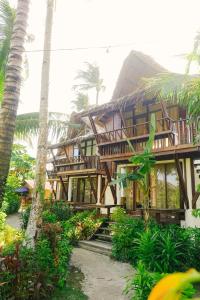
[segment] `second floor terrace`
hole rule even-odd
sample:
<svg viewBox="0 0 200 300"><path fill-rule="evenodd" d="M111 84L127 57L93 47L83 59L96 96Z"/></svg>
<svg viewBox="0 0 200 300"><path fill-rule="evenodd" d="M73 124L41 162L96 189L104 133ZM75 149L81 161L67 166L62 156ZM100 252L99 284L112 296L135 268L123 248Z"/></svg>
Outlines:
<svg viewBox="0 0 200 300"><path fill-rule="evenodd" d="M150 122L142 122L144 123L135 124L131 126L123 127L113 130L103 132L95 134L97 142L100 149L100 153L101 157L111 157L127 155L132 153L132 149L127 141L129 140L133 147L135 152L140 152L144 150L147 141L149 137L150 129ZM176 150L186 148L198 147L197 137L199 134L200 120L196 120L196 122L191 123L185 119L174 120L169 117L164 118L156 119L156 124L155 139L153 147L153 151L158 153L164 151L176 149Z"/></svg>

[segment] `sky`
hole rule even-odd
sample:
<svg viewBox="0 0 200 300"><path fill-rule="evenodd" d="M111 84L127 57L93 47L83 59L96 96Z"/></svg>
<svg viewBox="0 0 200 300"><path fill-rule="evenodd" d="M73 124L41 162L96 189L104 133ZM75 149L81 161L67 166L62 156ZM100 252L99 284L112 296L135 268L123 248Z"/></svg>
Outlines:
<svg viewBox="0 0 200 300"><path fill-rule="evenodd" d="M184 54L192 50L195 34L200 28L200 20L199 16L200 6L200 0L56 0L52 40L52 49L107 46L114 45L122 45L120 47L105 49L97 49L62 51L52 51L51 56L50 88L49 101L49 111L65 112L69 114L73 108L71 102L75 97L72 86L76 83L74 79L78 70L84 68L84 61L95 62L99 65L106 90L100 96L100 104L109 101L112 95L123 61L132 49L140 51L151 56L166 68L171 71L183 73L186 65ZM23 82L18 113L24 113L39 110L42 59L42 52L27 52L29 67L29 77ZM30 7L28 33L34 35L34 41L26 45L26 50L43 50L44 29L46 10L46 0L32 0ZM91 104L95 102L95 96L93 92L89 94ZM11 4L16 5L17 0L10 0Z"/></svg>

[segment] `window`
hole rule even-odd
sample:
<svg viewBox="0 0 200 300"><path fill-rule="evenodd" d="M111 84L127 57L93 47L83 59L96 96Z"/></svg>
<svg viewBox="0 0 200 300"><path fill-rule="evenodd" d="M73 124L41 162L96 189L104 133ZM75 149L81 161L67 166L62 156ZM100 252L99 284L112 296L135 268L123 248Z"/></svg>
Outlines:
<svg viewBox="0 0 200 300"><path fill-rule="evenodd" d="M72 195L71 200L75 202L86 203L96 203L96 200L92 191L90 183L89 178L83 177L81 178L73 178L72 181ZM91 178L94 188L96 188L97 178L95 177L91 177Z"/></svg>
<svg viewBox="0 0 200 300"><path fill-rule="evenodd" d="M170 163L166 164L157 164L153 169L150 176L151 194L150 196L151 200L151 207L158 208L168 208L175 209L180 208L180 197L179 180L176 168L174 163Z"/></svg>
<svg viewBox="0 0 200 300"><path fill-rule="evenodd" d="M73 151L73 155L74 157L78 157L80 155L79 150L77 145L74 145Z"/></svg>

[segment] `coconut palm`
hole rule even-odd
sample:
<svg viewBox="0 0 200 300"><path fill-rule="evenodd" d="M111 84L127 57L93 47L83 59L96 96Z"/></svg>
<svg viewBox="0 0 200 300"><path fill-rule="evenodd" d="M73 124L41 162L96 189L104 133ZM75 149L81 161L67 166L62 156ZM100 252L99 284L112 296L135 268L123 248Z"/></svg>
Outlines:
<svg viewBox="0 0 200 300"><path fill-rule="evenodd" d="M4 187L7 177L8 173L14 135L16 118L18 106L20 92L21 80L21 75L22 57L24 50L23 46L25 41L26 32L29 6L30 0L18 0L18 2L12 35L11 40L9 53L8 60L5 73L5 83L4 94L2 103L0 111L0 206L1 206Z"/></svg>
<svg viewBox="0 0 200 300"><path fill-rule="evenodd" d="M78 84L73 86L73 87L75 90L86 91L93 89L97 90L96 91L96 105L98 105L99 100L99 96L100 92L105 90L105 86L103 84L103 80L100 76L100 71L99 66L98 66L94 63L92 64L88 62L85 62L86 70L79 70L77 75L74 79L79 80L84 81Z"/></svg>
<svg viewBox="0 0 200 300"><path fill-rule="evenodd" d="M88 95L80 92L78 92L76 96L76 100L73 100L72 102L75 106L76 111L86 110L89 106L89 100Z"/></svg>
<svg viewBox="0 0 200 300"><path fill-rule="evenodd" d="M0 103L2 100L4 88L5 74L6 66L8 59L9 52L12 33L13 32L13 28L16 15L16 11L10 6L8 1L6 0L1 0L0 3Z"/></svg>
<svg viewBox="0 0 200 300"><path fill-rule="evenodd" d="M50 51L44 51L43 54L42 77L41 82L40 112L39 115L39 131L37 153L36 164L35 181L35 185L30 215L29 219L26 233L30 240L30 245L34 247L34 238L36 234L38 221L40 219L42 202L44 199L44 194L43 192L45 188L46 174L47 147L48 137L48 98L49 86L50 64ZM51 42L53 19L53 12L54 0L47 0L47 11L45 29L44 45L44 49L51 49Z"/></svg>

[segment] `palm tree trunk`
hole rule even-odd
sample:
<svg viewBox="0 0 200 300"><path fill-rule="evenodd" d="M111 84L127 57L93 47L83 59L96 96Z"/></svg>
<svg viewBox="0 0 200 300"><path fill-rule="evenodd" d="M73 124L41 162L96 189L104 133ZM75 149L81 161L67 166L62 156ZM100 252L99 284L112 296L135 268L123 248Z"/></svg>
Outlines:
<svg viewBox="0 0 200 300"><path fill-rule="evenodd" d="M40 219L42 202L44 199L44 195L46 176L46 161L47 153L48 131L48 104L49 84L50 62L50 56L51 42L53 19L53 12L54 0L47 0L47 11L45 29L44 50L42 70L41 89L40 107L39 126L39 132L37 152L37 158L35 184L32 203L31 211L26 233L30 240L30 246L34 246L34 239L37 234L37 230Z"/></svg>
<svg viewBox="0 0 200 300"><path fill-rule="evenodd" d="M100 90L96 89L96 105L100 104L98 103L99 101L99 91Z"/></svg>
<svg viewBox="0 0 200 300"><path fill-rule="evenodd" d="M18 0L18 4L16 12L16 17L14 25L13 32L11 40L11 44L5 76L5 84L4 95L2 105L0 111L0 208L2 204L4 189L8 174L12 148L15 126L17 112L20 93L21 81L21 75L22 55L24 51L23 45L25 40L29 7L30 0Z"/></svg>

